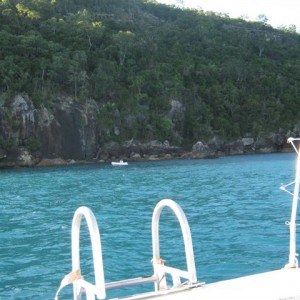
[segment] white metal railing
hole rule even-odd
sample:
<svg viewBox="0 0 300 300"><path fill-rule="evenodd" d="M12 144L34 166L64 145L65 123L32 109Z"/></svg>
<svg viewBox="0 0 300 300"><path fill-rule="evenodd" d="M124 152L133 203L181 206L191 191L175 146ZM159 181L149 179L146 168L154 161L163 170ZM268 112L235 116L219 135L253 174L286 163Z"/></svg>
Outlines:
<svg viewBox="0 0 300 300"><path fill-rule="evenodd" d="M172 276L173 283L173 287L179 286L181 282L180 278L184 278L188 280L189 285L195 284L197 281L197 277L196 273L192 240L189 224L183 211L177 203L170 199L164 199L159 202L156 206L153 213L152 222L152 236L153 258L153 265L154 273L158 280L155 284L155 290L162 290L167 289L166 272ZM160 258L159 235L159 221L161 212L164 207L168 207L172 209L176 216L180 224L183 237L185 250L187 267L187 271L183 271L178 269L165 266L162 259Z"/></svg>
<svg viewBox="0 0 300 300"><path fill-rule="evenodd" d="M106 295L103 266L102 253L100 234L96 219L92 211L88 208L83 206L77 209L74 214L72 224L72 263L72 271L64 277L56 294L55 300L58 300L58 294L67 284L73 284L73 300L81 300L82 291L85 291L87 300L94 300L95 296L99 299L105 299ZM85 218L89 230L92 247L95 282L95 284L92 284L84 280L80 272L80 242L79 242L82 217Z"/></svg>
<svg viewBox="0 0 300 300"><path fill-rule="evenodd" d="M281 186L280 188L293 196L292 206L291 213L291 217L290 221L287 221L286 224L289 225L290 234L289 251L289 260L285 267L290 268L298 268L298 262L297 257L298 255L296 251L296 231L297 223L296 225L297 209L299 197L300 170L300 147L297 149L295 142L300 141L300 138L289 138L287 143L291 143L297 155L296 172L294 181L288 184ZM292 185L294 185L294 189L292 193L286 188Z"/></svg>
<svg viewBox="0 0 300 300"><path fill-rule="evenodd" d="M75 212L72 223L72 272L65 276L54 298L58 300L58 295L62 288L69 284L73 284L73 300L81 300L82 293L86 293L86 300L102 299L106 299L106 290L119 288L127 286L148 283L154 283L155 293L162 291L170 290L167 285L166 274L168 274L172 277L173 285L170 291L181 289L183 285L187 288L194 287L200 285L197 280L192 241L190 229L188 222L184 213L180 206L172 200L168 199L164 199L157 204L154 210L152 218L152 236L153 258L152 262L154 271L153 276L128 279L109 283L105 283L100 234L96 219L92 211L86 207L80 207ZM180 224L183 237L186 255L187 271L182 270L164 265L163 261L160 257L159 228L159 221L161 212L164 207L169 207L175 214ZM85 281L81 275L80 270L80 245L79 241L80 235L80 231L82 216L86 219L87 225L89 230L92 247L94 268L95 284ZM181 283L181 278L187 279L187 282Z"/></svg>
<svg viewBox="0 0 300 300"><path fill-rule="evenodd" d="M80 244L79 240L80 236L80 230L82 217L85 217L89 231L92 246L93 258L94 271L95 281L95 285L91 284L83 279L77 280L73 285L73 290L74 300L81 300L81 291L82 287L86 292L87 299L94 299L94 295L99 299L105 299L106 295L104 273L103 264L102 251L99 228L95 217L93 213L89 208L85 207L81 207L76 210L73 218L72 225L72 271L80 270Z"/></svg>

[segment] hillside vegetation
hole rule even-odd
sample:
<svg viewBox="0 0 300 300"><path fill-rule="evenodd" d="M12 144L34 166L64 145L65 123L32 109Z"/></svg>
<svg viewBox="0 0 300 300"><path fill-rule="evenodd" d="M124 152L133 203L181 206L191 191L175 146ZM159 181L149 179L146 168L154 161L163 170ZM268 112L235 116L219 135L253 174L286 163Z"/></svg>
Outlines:
<svg viewBox="0 0 300 300"><path fill-rule="evenodd" d="M141 141L166 139L175 145L185 145L218 136L228 140L246 136L256 137L283 129L288 132L298 125L300 118L300 35L292 30L278 30L262 22L246 22L241 19L233 20L221 15L195 10L186 10L159 4L154 1L130 0L0 0L0 89L2 106L9 107L14 96L19 94L28 95L36 108L50 108L59 96L71 97L83 104L89 99L95 100L101 107L97 120L99 129L98 144L110 141L123 141L133 138Z"/></svg>

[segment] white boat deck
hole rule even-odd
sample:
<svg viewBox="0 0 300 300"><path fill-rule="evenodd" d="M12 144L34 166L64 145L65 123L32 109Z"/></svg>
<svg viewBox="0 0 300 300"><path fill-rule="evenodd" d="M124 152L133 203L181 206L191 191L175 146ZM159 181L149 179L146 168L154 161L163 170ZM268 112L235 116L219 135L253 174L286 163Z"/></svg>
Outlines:
<svg viewBox="0 0 300 300"><path fill-rule="evenodd" d="M204 285L199 287L175 292L166 291L164 295L164 291L157 295L157 292L133 296L124 299L140 299L181 300L185 299L192 300L196 299L207 300L227 299L231 300L290 300L295 299L300 300L300 268L285 268L279 270L263 273L218 282Z"/></svg>

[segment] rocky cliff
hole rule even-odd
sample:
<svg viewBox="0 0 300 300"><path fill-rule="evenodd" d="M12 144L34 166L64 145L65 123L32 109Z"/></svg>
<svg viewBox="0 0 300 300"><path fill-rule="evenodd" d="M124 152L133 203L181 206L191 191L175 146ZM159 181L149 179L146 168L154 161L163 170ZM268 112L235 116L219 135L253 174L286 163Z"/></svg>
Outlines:
<svg viewBox="0 0 300 300"><path fill-rule="evenodd" d="M167 141L160 141L156 140L141 142L134 139L118 142L103 142L103 131L99 126L104 123L99 121L99 114L101 107L98 103L92 100L87 100L83 103L76 101L72 98L64 97L59 98L48 107L43 106L39 108L35 107L32 101L25 96L16 95L10 105L0 100L0 167L45 165L70 163L75 161L108 161L121 158L129 160L172 158L205 158L248 153L267 153L284 151L287 137L296 135L299 130L295 129L295 133L279 131L260 138L246 137L233 141L225 141L215 136L207 141L195 141L194 145L182 147L172 145ZM170 121L173 115L175 111L170 111ZM181 113L177 111L177 116Z"/></svg>

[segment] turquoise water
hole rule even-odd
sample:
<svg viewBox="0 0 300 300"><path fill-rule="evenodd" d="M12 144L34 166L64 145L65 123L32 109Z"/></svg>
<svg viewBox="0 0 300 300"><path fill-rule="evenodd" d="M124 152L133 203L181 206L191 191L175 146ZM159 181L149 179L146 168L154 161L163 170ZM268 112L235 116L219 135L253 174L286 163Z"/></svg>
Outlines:
<svg viewBox="0 0 300 300"><path fill-rule="evenodd" d="M101 233L106 281L113 281L152 274L151 257L151 220L153 209L158 201L165 198L171 198L181 205L189 221L192 233L197 271L199 281L212 282L280 268L288 261L288 227L283 223L290 218L291 196L279 190L279 186L294 180L295 166L295 154L274 154L265 155L227 157L213 160L179 160L130 163L128 167L112 167L108 164L101 164L46 168L7 170L0 170L0 242L0 299L53 299L57 288L63 276L71 270L70 228L74 212L81 204L90 207L96 216ZM162 212L161 223L161 255L170 266L185 267L185 260L179 225L171 212L166 209ZM86 279L92 279L91 254L87 230L82 230L82 272ZM113 297L152 289L152 284L113 292L108 295ZM71 299L71 288L67 287L62 293L60 299Z"/></svg>

